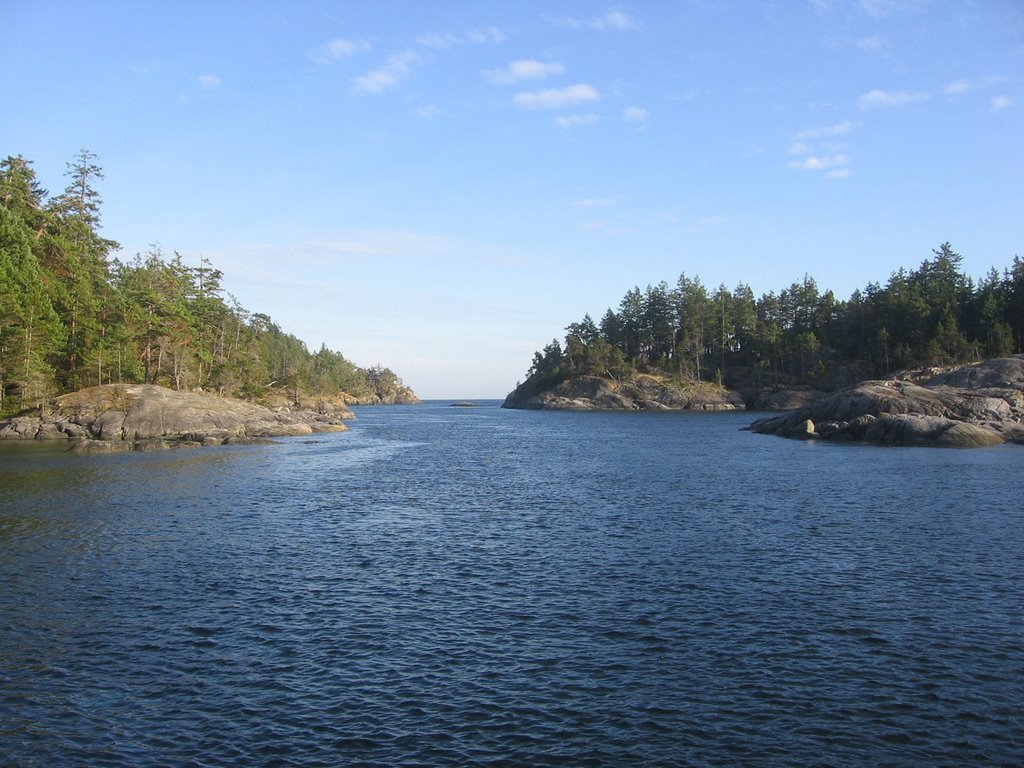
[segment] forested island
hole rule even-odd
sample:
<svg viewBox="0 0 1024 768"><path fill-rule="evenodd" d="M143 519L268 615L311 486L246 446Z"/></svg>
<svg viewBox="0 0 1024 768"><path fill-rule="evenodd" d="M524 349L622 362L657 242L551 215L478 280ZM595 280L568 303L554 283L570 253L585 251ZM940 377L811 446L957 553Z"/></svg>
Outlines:
<svg viewBox="0 0 1024 768"><path fill-rule="evenodd" d="M1021 437L1020 423L1024 414L1024 361L1018 357L1024 345L1024 262L1017 256L1002 272L994 268L976 282L962 271L962 256L945 242L915 269L899 268L883 285L874 281L842 301L830 290L821 291L812 276L756 299L749 285L709 289L697 278L681 274L676 283L629 289L616 310L609 308L597 323L589 315L567 326L564 346L556 339L536 353L526 378L505 400L504 408L597 410L669 410L798 409L790 419L762 422L757 430L795 437L822 437L809 417L828 418L827 436L901 444L940 444L965 431L956 422L977 422L992 434L972 435L970 444L990 444ZM848 420L864 415L873 419L894 414L905 418L897 425L881 422L872 432L865 421L848 430ZM997 362L949 378L951 369L986 360ZM830 407L809 408L828 394L834 394ZM938 421L905 423L918 415ZM865 381L879 386L857 389Z"/></svg>
<svg viewBox="0 0 1024 768"><path fill-rule="evenodd" d="M303 341L283 331L268 315L247 310L222 287L223 273L203 258L190 267L179 253L164 254L158 246L123 261L113 256L120 246L100 233L101 198L95 183L105 177L93 154L84 149L67 165L68 187L52 198L40 185L30 160L12 155L0 162L0 416L47 408L59 396L98 386L154 385L181 393L202 393L238 398L271 407L307 407L310 401L341 408L348 404L407 403L419 401L394 372L382 366L361 368L325 345L311 353Z"/></svg>

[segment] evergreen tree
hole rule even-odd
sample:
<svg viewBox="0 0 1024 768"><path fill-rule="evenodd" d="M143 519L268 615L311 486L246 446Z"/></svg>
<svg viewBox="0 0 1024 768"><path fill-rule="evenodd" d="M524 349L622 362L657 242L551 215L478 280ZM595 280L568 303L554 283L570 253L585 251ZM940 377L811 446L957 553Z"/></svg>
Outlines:
<svg viewBox="0 0 1024 768"><path fill-rule="evenodd" d="M33 405L52 392L54 371L48 360L62 342L63 329L49 299L39 266L31 249L31 231L16 213L0 206L0 411L12 405L4 401L10 396L14 398L14 405Z"/></svg>
<svg viewBox="0 0 1024 768"><path fill-rule="evenodd" d="M698 380L702 380L702 362L706 349L706 340L708 317L710 307L708 293L698 277L690 279L683 272L677 280L676 297L677 349L676 348L677 371L684 376Z"/></svg>

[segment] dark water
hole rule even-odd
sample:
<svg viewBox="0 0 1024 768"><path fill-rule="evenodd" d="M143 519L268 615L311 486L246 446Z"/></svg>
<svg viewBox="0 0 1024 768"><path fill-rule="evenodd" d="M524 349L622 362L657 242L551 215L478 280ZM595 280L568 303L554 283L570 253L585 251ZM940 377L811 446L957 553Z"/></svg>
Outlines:
<svg viewBox="0 0 1024 768"><path fill-rule="evenodd" d="M1024 450L1018 446L968 451L847 447L794 442L738 431L750 415L547 414L431 405L361 410L350 432L276 444L139 455L79 456L26 446L0 446L0 764L17 766L652 765L918 766L1024 765Z"/></svg>

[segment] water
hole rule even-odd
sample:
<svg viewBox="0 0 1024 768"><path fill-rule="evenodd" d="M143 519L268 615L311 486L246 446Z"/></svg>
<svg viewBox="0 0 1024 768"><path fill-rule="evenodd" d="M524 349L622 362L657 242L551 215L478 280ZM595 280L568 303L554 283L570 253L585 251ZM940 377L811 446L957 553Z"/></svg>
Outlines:
<svg viewBox="0 0 1024 768"><path fill-rule="evenodd" d="M1024 452L1018 445L968 451L858 447L795 442L740 431L750 415L542 413L430 405L361 410L349 433L283 440L275 445L100 456L58 453L47 447L0 445L0 764L18 766L652 765L851 766L1021 765L1024 761Z"/></svg>

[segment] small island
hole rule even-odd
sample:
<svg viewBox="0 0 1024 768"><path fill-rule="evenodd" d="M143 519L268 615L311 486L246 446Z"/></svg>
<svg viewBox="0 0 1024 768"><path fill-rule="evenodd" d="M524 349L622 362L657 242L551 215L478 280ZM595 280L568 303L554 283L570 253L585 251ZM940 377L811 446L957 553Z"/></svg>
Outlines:
<svg viewBox="0 0 1024 768"><path fill-rule="evenodd" d="M598 324L588 315L567 327L564 345L555 340L536 353L526 379L507 396L502 407L547 410L703 411L772 410L782 414L757 420L750 429L765 434L889 445L980 446L1022 440L1024 425L1024 262L1018 257L1001 273L995 269L976 282L961 272L962 257L946 242L915 270L898 269L884 285L872 283L843 302L830 291L821 292L811 276L757 299L747 284L710 291L698 279L682 274L673 287L667 283L628 290L617 310L608 309Z"/></svg>
<svg viewBox="0 0 1024 768"><path fill-rule="evenodd" d="M531 382L521 385L506 398L502 407L511 408L545 410L712 411L742 410L746 407L742 396L714 383L679 379L674 377L649 373L633 372L620 378L588 374L572 377L540 391L535 390Z"/></svg>

